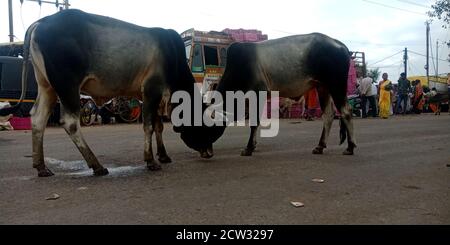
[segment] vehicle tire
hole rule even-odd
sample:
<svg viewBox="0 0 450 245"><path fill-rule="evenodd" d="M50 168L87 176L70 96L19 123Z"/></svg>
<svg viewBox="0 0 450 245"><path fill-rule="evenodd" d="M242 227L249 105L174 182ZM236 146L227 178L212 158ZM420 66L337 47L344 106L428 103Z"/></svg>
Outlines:
<svg viewBox="0 0 450 245"><path fill-rule="evenodd" d="M118 117L116 117L119 123L120 122L131 123L135 122L140 118L142 109L139 100L132 98L133 99L126 100L122 100L119 105L118 108Z"/></svg>
<svg viewBox="0 0 450 245"><path fill-rule="evenodd" d="M81 125L85 126L89 126L93 124L95 120L97 112L97 108L95 104L92 100L87 100L82 106L81 110L80 111L80 121Z"/></svg>

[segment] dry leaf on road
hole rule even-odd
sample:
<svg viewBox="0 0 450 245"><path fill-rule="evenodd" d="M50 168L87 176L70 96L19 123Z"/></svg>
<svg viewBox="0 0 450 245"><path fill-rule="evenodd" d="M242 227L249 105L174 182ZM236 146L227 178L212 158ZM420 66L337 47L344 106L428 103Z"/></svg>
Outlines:
<svg viewBox="0 0 450 245"><path fill-rule="evenodd" d="M304 207L305 206L304 203L300 202L291 202L291 203L293 206L298 208L299 207Z"/></svg>
<svg viewBox="0 0 450 245"><path fill-rule="evenodd" d="M322 179L319 179L315 178L317 179L312 179L313 182L319 183L323 183L326 181Z"/></svg>
<svg viewBox="0 0 450 245"><path fill-rule="evenodd" d="M56 200L60 198L61 197L57 194L53 194L52 196L46 198L46 200Z"/></svg>

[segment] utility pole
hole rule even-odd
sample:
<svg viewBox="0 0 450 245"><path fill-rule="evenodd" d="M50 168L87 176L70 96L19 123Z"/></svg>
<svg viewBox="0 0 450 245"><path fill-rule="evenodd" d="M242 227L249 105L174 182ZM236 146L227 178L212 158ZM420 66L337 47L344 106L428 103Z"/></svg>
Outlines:
<svg viewBox="0 0 450 245"><path fill-rule="evenodd" d="M404 70L405 76L407 76L407 72L408 60L408 50L409 49L405 48L404 53L404 58L403 56L404 60Z"/></svg>
<svg viewBox="0 0 450 245"><path fill-rule="evenodd" d="M438 63L439 61L438 56L439 58L438 52L439 40L437 40L436 43L436 81L438 81L439 72L438 74L439 67L439 63Z"/></svg>
<svg viewBox="0 0 450 245"><path fill-rule="evenodd" d="M9 20L9 36L10 42L14 42L14 37L13 18L13 11L12 0L8 0ZM37 3L41 6L42 3L50 4L54 4L57 7L59 7L59 0L52 1L40 0L27 0L25 1L39 2ZM64 9L69 9L70 3L69 5L69 0L63 0ZM24 0L20 0L21 4L23 4ZM63 10L62 6L61 8L60 6L60 10Z"/></svg>
<svg viewBox="0 0 450 245"><path fill-rule="evenodd" d="M8 0L9 17L9 38L10 42L14 42L14 37L13 18L12 1L13 0Z"/></svg>
<svg viewBox="0 0 450 245"><path fill-rule="evenodd" d="M64 9L63 7L59 7L59 9L60 11L69 9L70 3L69 5L69 0L63 0ZM57 3L58 5L58 0L56 1Z"/></svg>
<svg viewBox="0 0 450 245"><path fill-rule="evenodd" d="M426 23L426 67L425 65L427 80L428 85L429 83L429 48L429 43L430 37L429 39L430 33L430 25L428 21Z"/></svg>
<svg viewBox="0 0 450 245"><path fill-rule="evenodd" d="M53 1L45 0L20 0L23 5L23 3L24 1L37 2L41 7L42 3L55 5L58 9L58 6L60 11L64 9L69 9L70 3L69 5L69 0L62 0L62 3L60 4L60 0L51 0ZM61 6L59 5L63 5L63 7L59 7Z"/></svg>

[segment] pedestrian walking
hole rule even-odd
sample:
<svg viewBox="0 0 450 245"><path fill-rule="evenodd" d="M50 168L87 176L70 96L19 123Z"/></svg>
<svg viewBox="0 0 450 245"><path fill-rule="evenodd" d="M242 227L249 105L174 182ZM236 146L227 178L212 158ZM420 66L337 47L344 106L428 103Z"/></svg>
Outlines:
<svg viewBox="0 0 450 245"><path fill-rule="evenodd" d="M373 91L373 79L369 77L366 77L361 80L359 88L361 96L362 116L363 118L367 118L367 101L369 104L369 109L371 109L371 113L372 117L376 117L377 116L376 103L376 99L375 97L377 93L375 89L375 91Z"/></svg>
<svg viewBox="0 0 450 245"><path fill-rule="evenodd" d="M411 82L406 78L406 74L402 72L398 81L397 98L397 100L395 112L397 114L406 114L407 110L407 105L408 95L411 89ZM400 109L401 106L401 111Z"/></svg>

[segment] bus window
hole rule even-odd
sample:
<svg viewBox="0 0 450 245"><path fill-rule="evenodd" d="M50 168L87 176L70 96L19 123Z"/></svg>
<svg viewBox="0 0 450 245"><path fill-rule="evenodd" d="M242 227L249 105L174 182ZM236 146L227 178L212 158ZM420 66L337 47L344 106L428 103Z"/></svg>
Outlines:
<svg viewBox="0 0 450 245"><path fill-rule="evenodd" d="M219 65L218 60L218 55L217 48L212 46L204 46L205 58L205 65L208 66L217 66Z"/></svg>
<svg viewBox="0 0 450 245"><path fill-rule="evenodd" d="M201 45L194 45L194 52L192 62L192 72L203 72L204 68L203 67L203 63L202 50Z"/></svg>
<svg viewBox="0 0 450 245"><path fill-rule="evenodd" d="M189 62L191 52L192 46L191 44L187 45L185 48L186 54L186 58L188 61Z"/></svg>
<svg viewBox="0 0 450 245"><path fill-rule="evenodd" d="M220 50L220 66L226 67L224 66L226 66L227 52L226 48L222 47Z"/></svg>

